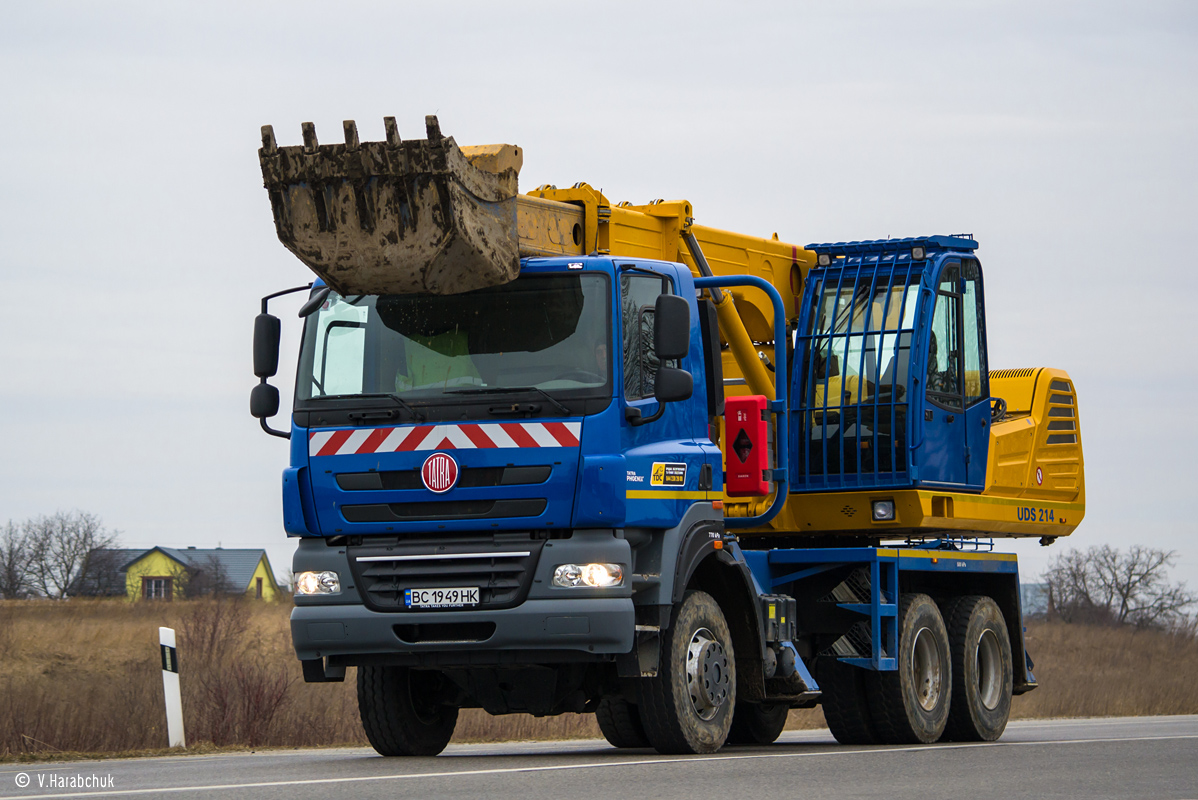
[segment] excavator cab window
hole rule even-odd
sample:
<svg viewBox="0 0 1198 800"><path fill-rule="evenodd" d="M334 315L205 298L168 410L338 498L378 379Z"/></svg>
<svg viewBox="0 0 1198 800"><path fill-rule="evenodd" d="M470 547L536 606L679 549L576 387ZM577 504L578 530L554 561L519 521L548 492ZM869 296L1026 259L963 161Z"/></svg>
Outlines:
<svg viewBox="0 0 1198 800"><path fill-rule="evenodd" d="M917 437L919 450L913 455L919 465L919 484L944 485L980 490L984 484L990 415L981 268L977 261L970 258L950 258L942 265L936 287L926 354L926 404L920 417Z"/></svg>

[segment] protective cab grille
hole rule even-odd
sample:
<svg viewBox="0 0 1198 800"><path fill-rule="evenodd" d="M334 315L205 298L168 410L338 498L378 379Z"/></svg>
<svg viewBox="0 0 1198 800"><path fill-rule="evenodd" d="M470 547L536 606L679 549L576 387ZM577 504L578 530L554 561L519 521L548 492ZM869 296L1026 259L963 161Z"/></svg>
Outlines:
<svg viewBox="0 0 1198 800"><path fill-rule="evenodd" d="M378 611L406 611L405 594L406 589L449 588L479 588L479 603L471 609L500 609L514 607L526 598L544 541L521 535L448 543L390 540L347 547L347 555L356 584L368 608Z"/></svg>

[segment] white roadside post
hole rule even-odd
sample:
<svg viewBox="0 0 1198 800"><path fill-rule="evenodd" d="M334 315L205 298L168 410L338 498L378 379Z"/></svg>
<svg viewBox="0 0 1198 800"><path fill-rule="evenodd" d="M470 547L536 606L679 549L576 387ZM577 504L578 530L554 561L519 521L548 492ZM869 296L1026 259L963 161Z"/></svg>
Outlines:
<svg viewBox="0 0 1198 800"><path fill-rule="evenodd" d="M159 628L168 737L170 747L185 747L184 729L175 632L173 628L161 627Z"/></svg>

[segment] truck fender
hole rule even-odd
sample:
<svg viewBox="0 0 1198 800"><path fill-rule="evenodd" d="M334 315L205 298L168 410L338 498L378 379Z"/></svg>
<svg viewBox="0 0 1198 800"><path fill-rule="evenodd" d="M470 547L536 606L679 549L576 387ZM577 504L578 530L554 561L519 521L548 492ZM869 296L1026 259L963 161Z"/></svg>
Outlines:
<svg viewBox="0 0 1198 800"><path fill-rule="evenodd" d="M698 566L703 560L712 555L723 556L730 562L735 563L722 549L724 532L722 527L710 521L703 521L694 526L684 534L678 553L671 595L672 603L677 604L682 600L689 582ZM717 550L715 544L718 540L722 548Z"/></svg>

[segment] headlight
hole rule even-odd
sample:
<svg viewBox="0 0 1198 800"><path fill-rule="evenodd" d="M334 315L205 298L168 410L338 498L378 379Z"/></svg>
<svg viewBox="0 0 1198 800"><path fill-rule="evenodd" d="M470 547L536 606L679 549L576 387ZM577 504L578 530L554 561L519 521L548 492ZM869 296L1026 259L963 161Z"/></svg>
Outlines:
<svg viewBox="0 0 1198 800"><path fill-rule="evenodd" d="M874 521L893 521L895 518L895 509L893 500L877 500L872 502L872 515Z"/></svg>
<svg viewBox="0 0 1198 800"><path fill-rule="evenodd" d="M584 565L572 564L559 565L555 570L552 582L554 586L567 587L579 587L584 586L600 588L621 586L623 581L623 570L620 565L609 563L593 563Z"/></svg>
<svg viewBox="0 0 1198 800"><path fill-rule="evenodd" d="M338 594L341 590L339 577L338 573L331 571L322 571L318 572L306 572L298 573L295 577L295 594L300 595L319 595Z"/></svg>

